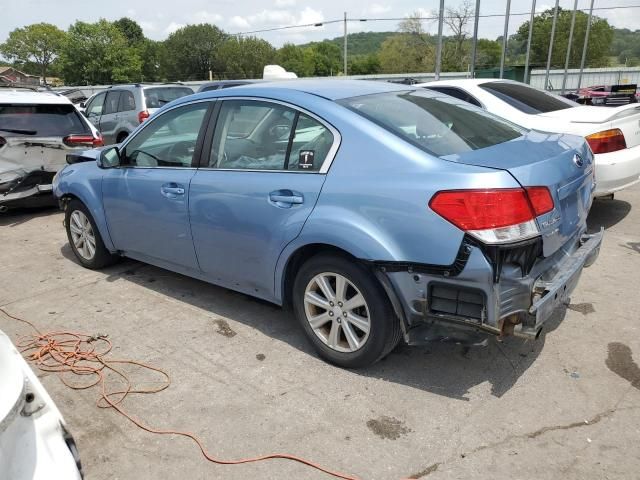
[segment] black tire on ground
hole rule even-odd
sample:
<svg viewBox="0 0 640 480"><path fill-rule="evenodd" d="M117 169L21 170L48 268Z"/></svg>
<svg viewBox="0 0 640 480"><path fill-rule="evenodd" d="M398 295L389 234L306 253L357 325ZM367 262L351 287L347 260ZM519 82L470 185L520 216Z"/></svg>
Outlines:
<svg viewBox="0 0 640 480"><path fill-rule="evenodd" d="M67 204L65 211L65 226L70 247L79 263L86 268L93 269L100 269L113 264L119 260L119 256L111 254L105 247L99 231L91 214L87 207L80 200L74 199ZM74 243L71 232L71 217L74 211L82 212L90 222L95 240L95 253L91 259L87 259L80 254Z"/></svg>
<svg viewBox="0 0 640 480"><path fill-rule="evenodd" d="M378 361L390 353L398 344L401 338L400 320L395 313L386 293L371 271L351 258L335 254L318 254L305 262L299 270L294 281L292 302L294 313L304 330L308 338L320 356L327 361L343 368L360 368L368 366ZM363 345L353 352L340 352L328 346L316 334L307 319L304 302L306 288L316 275L328 272L342 275L358 289L365 299L369 312L370 329L368 337Z"/></svg>

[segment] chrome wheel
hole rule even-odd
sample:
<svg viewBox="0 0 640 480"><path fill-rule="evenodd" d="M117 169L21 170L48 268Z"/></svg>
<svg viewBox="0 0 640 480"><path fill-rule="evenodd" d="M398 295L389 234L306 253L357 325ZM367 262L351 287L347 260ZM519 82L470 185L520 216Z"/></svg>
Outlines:
<svg viewBox="0 0 640 480"><path fill-rule="evenodd" d="M368 339L371 325L368 307L364 297L354 284L345 277L336 273L327 272L318 274L307 284L304 297L304 308L306 319L314 332L323 343L332 349L341 352L351 353L361 348Z"/></svg>
<svg viewBox="0 0 640 480"><path fill-rule="evenodd" d="M96 238L91 223L86 215L81 210L74 210L70 216L69 221L69 227L72 240L76 252L83 258L90 261L94 258L96 251Z"/></svg>

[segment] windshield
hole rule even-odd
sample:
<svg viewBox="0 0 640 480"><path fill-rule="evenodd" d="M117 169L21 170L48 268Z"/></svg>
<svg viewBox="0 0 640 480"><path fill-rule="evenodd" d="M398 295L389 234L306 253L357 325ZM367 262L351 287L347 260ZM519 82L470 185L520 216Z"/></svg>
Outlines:
<svg viewBox="0 0 640 480"><path fill-rule="evenodd" d="M81 134L90 133L87 125L83 122L74 106L69 104L51 104L35 105L13 104L0 104L0 128L4 137L6 132L20 134L21 131L31 135L46 136L66 136L72 134Z"/></svg>
<svg viewBox="0 0 640 480"><path fill-rule="evenodd" d="M429 153L438 156L445 156L488 147L515 139L523 135L525 130L469 104L451 97L422 91L405 91L348 98L340 101L339 103Z"/></svg>
<svg viewBox="0 0 640 480"><path fill-rule="evenodd" d="M569 108L577 106L577 104L571 101L544 91L522 84L506 82L490 82L479 85L481 88L492 94L523 113L532 114L546 113Z"/></svg>
<svg viewBox="0 0 640 480"><path fill-rule="evenodd" d="M172 101L187 95L190 95L194 93L189 87L157 87L155 88L145 88L144 91L146 107L149 108L159 108Z"/></svg>

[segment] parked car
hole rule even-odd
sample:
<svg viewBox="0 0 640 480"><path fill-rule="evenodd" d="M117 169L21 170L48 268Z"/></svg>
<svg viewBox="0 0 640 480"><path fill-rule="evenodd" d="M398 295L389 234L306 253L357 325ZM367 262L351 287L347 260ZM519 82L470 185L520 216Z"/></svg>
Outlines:
<svg viewBox="0 0 640 480"><path fill-rule="evenodd" d="M66 153L104 145L98 131L77 110L67 98L50 93L41 93L29 91L10 91L0 90L0 213L13 207L34 206L55 204L51 183L56 172L66 165Z"/></svg>
<svg viewBox="0 0 640 480"><path fill-rule="evenodd" d="M637 103L636 92L637 88L637 84L621 84L619 85L602 85L586 87L579 90L575 93L577 102L581 104L599 106L615 106L626 105L632 103Z"/></svg>
<svg viewBox="0 0 640 480"><path fill-rule="evenodd" d="M483 79L463 79L423 83L420 86L461 99L524 127L541 131L576 134L585 137L595 156L596 174L597 183L595 195L599 197L609 196L640 181L640 131L638 127L640 119L640 105L635 104L606 109L592 106L582 106L564 98L519 82L507 80Z"/></svg>
<svg viewBox="0 0 640 480"><path fill-rule="evenodd" d="M89 120L101 133L106 145L120 143L140 124L150 117L153 113L166 104L178 98L195 93L191 88L177 84L155 85L134 84L132 85L117 85L98 93L89 99L84 106L84 112Z"/></svg>
<svg viewBox="0 0 640 480"><path fill-rule="evenodd" d="M251 84L256 83L261 81L259 80L221 80L219 81L214 81L203 84L198 90L198 93L214 90L222 89Z"/></svg>
<svg viewBox="0 0 640 480"><path fill-rule="evenodd" d="M14 480L82 479L82 468L76 445L59 411L44 387L6 335L0 330L0 383L2 390L0 397L0 478Z"/></svg>
<svg viewBox="0 0 640 480"><path fill-rule="evenodd" d="M87 101L87 97L85 92L78 88L71 88L73 89L68 89L57 91L54 93L67 97L74 105L78 105L83 103Z"/></svg>
<svg viewBox="0 0 640 480"><path fill-rule="evenodd" d="M124 255L292 308L309 339L323 358L343 367L363 367L385 356L403 339L411 345L444 338L476 343L491 335L537 337L552 312L568 299L583 269L595 260L603 234L586 235L586 221L594 190L593 157L583 137L528 131L462 101L425 89L380 82L293 80L203 93L178 100L164 107L121 145L82 153L83 162L69 165L57 176L53 186L64 207L68 240L78 261L87 268L102 268Z"/></svg>

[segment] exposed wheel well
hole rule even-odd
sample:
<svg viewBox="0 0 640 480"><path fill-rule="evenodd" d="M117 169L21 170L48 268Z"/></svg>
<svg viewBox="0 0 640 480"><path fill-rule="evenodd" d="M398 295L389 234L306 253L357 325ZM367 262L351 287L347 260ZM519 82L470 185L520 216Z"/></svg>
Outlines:
<svg viewBox="0 0 640 480"><path fill-rule="evenodd" d="M297 273L301 266L310 258L321 253L331 253L349 258L349 259L358 260L352 255L343 249L327 244L309 244L297 250L289 259L285 270L283 290L283 305L289 306L291 305L293 285Z"/></svg>
<svg viewBox="0 0 640 480"><path fill-rule="evenodd" d="M127 132L120 132L117 137L116 140L117 143L121 143L122 141L128 137L129 133Z"/></svg>

